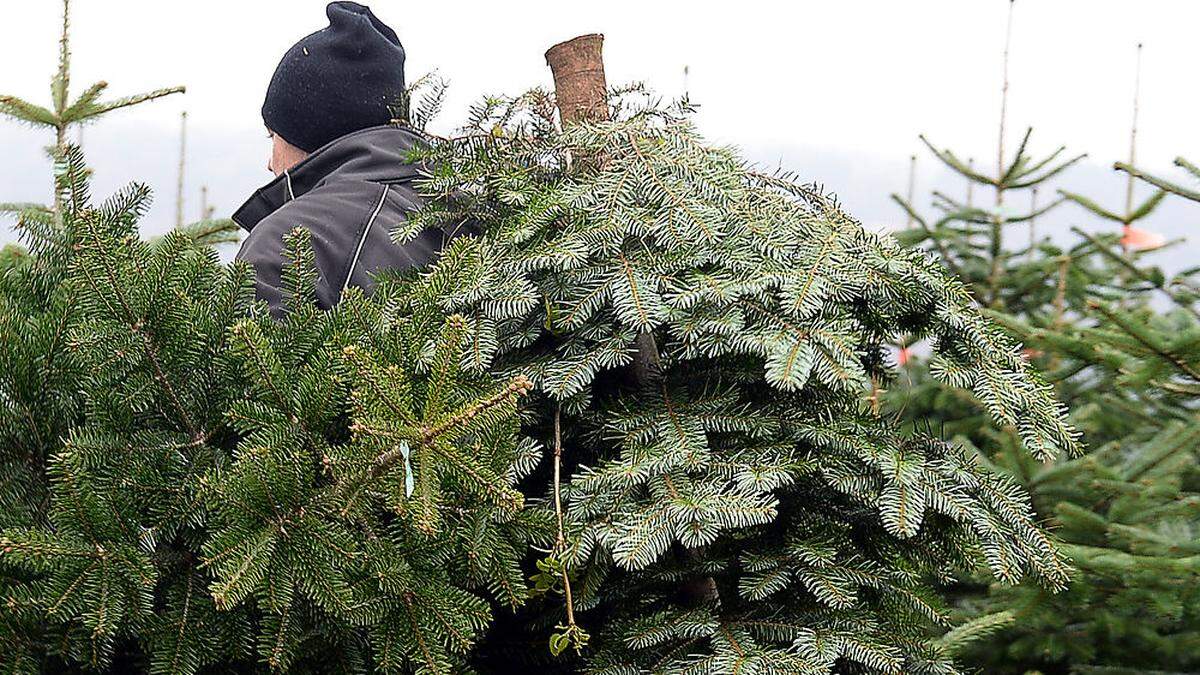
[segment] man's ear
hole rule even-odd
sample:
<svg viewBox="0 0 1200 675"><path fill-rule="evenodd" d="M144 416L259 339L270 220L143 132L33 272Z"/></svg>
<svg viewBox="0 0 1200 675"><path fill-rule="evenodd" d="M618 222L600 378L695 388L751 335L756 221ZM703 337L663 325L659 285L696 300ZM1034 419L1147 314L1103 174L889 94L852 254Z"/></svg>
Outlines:
<svg viewBox="0 0 1200 675"><path fill-rule="evenodd" d="M294 146L277 133L269 131L272 142L271 159L268 168L277 176L290 169L307 157L309 153Z"/></svg>

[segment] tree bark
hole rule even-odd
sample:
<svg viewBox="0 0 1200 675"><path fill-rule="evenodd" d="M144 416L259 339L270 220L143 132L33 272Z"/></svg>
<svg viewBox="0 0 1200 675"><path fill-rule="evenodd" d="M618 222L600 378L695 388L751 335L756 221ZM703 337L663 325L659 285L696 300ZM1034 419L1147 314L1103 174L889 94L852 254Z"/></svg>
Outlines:
<svg viewBox="0 0 1200 675"><path fill-rule="evenodd" d="M602 55L603 34L586 34L555 45L546 51L545 58L553 73L557 103L564 124L583 120L600 121L610 119L607 101L607 86Z"/></svg>

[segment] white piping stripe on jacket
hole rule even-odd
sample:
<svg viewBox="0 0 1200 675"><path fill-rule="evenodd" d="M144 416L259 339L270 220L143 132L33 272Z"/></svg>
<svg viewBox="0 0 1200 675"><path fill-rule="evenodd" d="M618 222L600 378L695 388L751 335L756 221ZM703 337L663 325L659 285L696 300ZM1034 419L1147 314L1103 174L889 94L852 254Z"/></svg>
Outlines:
<svg viewBox="0 0 1200 675"><path fill-rule="evenodd" d="M290 175L289 170L285 169L284 173L285 177L285 181L287 190L288 200L294 200L295 198Z"/></svg>
<svg viewBox="0 0 1200 675"><path fill-rule="evenodd" d="M389 189L389 185L384 185L379 201L364 228L348 270L345 279L342 289L343 294L348 287L352 275L359 259L367 235L383 205Z"/></svg>

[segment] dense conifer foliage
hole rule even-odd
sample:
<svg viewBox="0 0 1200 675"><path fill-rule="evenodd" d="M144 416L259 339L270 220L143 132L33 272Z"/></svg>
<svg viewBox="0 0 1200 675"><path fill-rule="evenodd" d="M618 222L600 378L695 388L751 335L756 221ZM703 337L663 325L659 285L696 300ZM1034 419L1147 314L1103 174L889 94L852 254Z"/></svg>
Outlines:
<svg viewBox="0 0 1200 675"><path fill-rule="evenodd" d="M879 412L881 386L895 376L884 347L899 335L926 335L936 342L935 372L946 384L968 389L995 423L1017 429L1021 445L1042 461L1076 452L1074 433L1012 342L974 310L967 286L942 274L929 257L864 230L827 195L788 176L762 174L729 149L708 146L687 120L688 106L662 107L637 88L614 93L612 121L560 125L552 97L542 92L481 102L462 134L419 151L431 206L395 229L397 239L465 218L480 225L482 236L457 240L430 269L383 279L372 298L352 290L333 312L315 310L312 253L303 229L288 239L287 316L275 321L253 300L250 270L221 264L208 245L227 240L228 221L202 221L147 243L137 232L150 192L137 184L93 204L82 154L66 140L70 127L177 89L100 102L101 82L70 103L69 8L66 4L51 108L0 96L0 114L55 130L54 206L15 204L24 245L6 247L0 261L0 638L6 672L96 671L506 672L521 663L569 672L952 672L953 641L933 637L950 616L929 582L964 568L1057 591L1069 576L1062 554L1034 519L1027 496L1014 482L939 437L907 434ZM401 101L398 117L418 129L436 113L444 85L434 82L432 95Z"/></svg>
<svg viewBox="0 0 1200 675"><path fill-rule="evenodd" d="M1156 251L1171 243L1145 229L1144 221L1166 198L1200 199L1184 182L1156 177L1122 162L1115 167L1130 174L1123 210L1106 205L1107 201L1061 190L1059 199L1022 213L1002 208L1014 180L1027 193L1058 173L1027 155L1025 141L995 176L973 169L948 150L935 150L938 157L974 185L995 191L995 208L935 193L936 218L925 218L906 200L894 197L913 216L913 227L898 236L939 256L990 302L986 313L1027 346L1023 354L1047 375L1091 452L1041 463L1023 453L1016 428L989 422L985 405L970 392L935 381L917 356L886 397L885 408L926 428L932 423L947 438L971 450L982 464L1011 477L1031 493L1036 514L1065 542L1063 549L1075 570L1067 591L1055 595L1029 586L1003 588L981 579L948 587L957 600L956 617L970 621L944 638L969 663L995 673L1056 672L1100 673L1177 672L1200 666L1200 618L1196 610L1200 589L1200 498L1197 480L1200 431L1196 414L1200 382L1200 308L1195 267L1169 275L1152 263ZM1035 231L1035 217L1060 204L1073 204L1099 222L1062 237ZM1134 176L1155 187L1140 201L1134 199ZM1181 158L1175 163L1195 179L1200 175L1192 164Z"/></svg>
<svg viewBox="0 0 1200 675"><path fill-rule="evenodd" d="M4 468L0 544L4 655L18 672L68 667L190 672L209 667L288 670L492 671L521 659L598 672L955 672L932 627L948 615L928 581L956 569L985 569L1005 584L1029 577L1049 590L1063 587L1069 569L1017 484L941 438L905 433L877 412L876 386L895 376L884 347L902 333L931 336L939 378L968 390L1041 461L1078 450L1060 408L1008 338L974 309L966 289L926 255L864 230L827 195L787 177L761 174L731 150L704 144L681 107L662 107L637 90L615 93L613 121L557 126L551 97L538 92L480 103L462 134L423 150L431 206L395 232L401 240L422 228L469 217L483 227L478 238L457 239L429 269L384 280L369 299L354 292L328 314L314 309L311 252L301 230L288 242L290 313L277 322L252 300L248 269L225 265L182 233L143 243L135 230L147 190L135 186L92 205L79 151L60 155L61 223L42 212L27 212L22 226L29 254L11 257L2 276L0 420Z"/></svg>

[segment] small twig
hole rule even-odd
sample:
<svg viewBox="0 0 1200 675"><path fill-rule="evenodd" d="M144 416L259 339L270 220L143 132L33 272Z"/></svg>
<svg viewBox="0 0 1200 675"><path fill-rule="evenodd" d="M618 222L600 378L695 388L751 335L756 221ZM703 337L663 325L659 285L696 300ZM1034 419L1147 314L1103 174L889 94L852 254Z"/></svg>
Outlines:
<svg viewBox="0 0 1200 675"><path fill-rule="evenodd" d="M1003 176L1005 172L1004 165L1005 137L1007 114L1007 105L1009 85L1009 56L1011 40L1014 0L1010 0L1003 57L1003 74L1001 107L999 125L997 177Z"/></svg>
<svg viewBox="0 0 1200 675"><path fill-rule="evenodd" d="M181 116L179 158L177 170L177 184L175 224L176 229L182 228L184 223L184 184L186 160L186 142L187 120L187 111L182 111Z"/></svg>
<svg viewBox="0 0 1200 675"><path fill-rule="evenodd" d="M565 550L566 544L564 529L564 516L561 499L561 467L562 453L561 430L561 406L556 406L554 418L554 492L555 508L557 519L557 529L556 552L560 554ZM568 628L573 628L575 624L572 591L568 574L565 563L560 560L566 605L567 621Z"/></svg>
<svg viewBox="0 0 1200 675"><path fill-rule="evenodd" d="M917 158L915 154L910 157L910 164L908 178L907 202L911 205L914 201L915 195L915 175ZM908 213L908 220L906 224L906 228L911 228L913 223L913 214L910 210Z"/></svg>
<svg viewBox="0 0 1200 675"><path fill-rule="evenodd" d="M967 184L966 199L965 203L968 208L973 208L973 191L974 181L968 179ZM974 166L974 158L968 158L968 168L973 170Z"/></svg>
<svg viewBox="0 0 1200 675"><path fill-rule="evenodd" d="M879 416L881 404L880 399L880 394L884 391L879 385L878 377L872 374L871 379L871 391L867 399L870 405L871 414L877 417Z"/></svg>
<svg viewBox="0 0 1200 675"><path fill-rule="evenodd" d="M991 239L989 251L991 260L988 278L989 296L988 305L995 306L999 298L1000 279L1003 273L1003 267L1001 263L1002 211L1004 202L1005 150L1005 137L1007 117L1007 105L1009 85L1009 57L1012 29L1013 11L1016 0L1010 0L1003 57L1003 72L1002 95L999 126L997 160L997 181L995 187L995 203L996 213L991 228ZM1018 160L1014 159L1014 168Z"/></svg>
<svg viewBox="0 0 1200 675"><path fill-rule="evenodd" d="M1032 261L1036 244L1036 228L1035 223L1038 213L1037 209L1038 193L1038 187L1033 187L1031 194L1031 206L1030 204L1031 214L1028 222L1029 230L1029 248L1027 252L1027 259Z"/></svg>
<svg viewBox="0 0 1200 675"><path fill-rule="evenodd" d="M1062 325L1065 313L1066 295L1069 269L1073 259L1068 255L1062 255L1058 260L1057 282L1053 305L1054 310L1051 328L1057 331ZM1062 357L1056 350L1049 360L1048 371L1054 371L1058 369Z"/></svg>
<svg viewBox="0 0 1200 675"><path fill-rule="evenodd" d="M1137 46L1137 63L1135 73L1135 81L1129 155L1128 165L1136 166L1136 143L1138 127L1141 64L1142 60L1142 46L1140 42ZM1125 217L1129 218L1133 208L1133 195L1135 178L1133 174L1129 174L1126 187Z"/></svg>
<svg viewBox="0 0 1200 675"><path fill-rule="evenodd" d="M1065 310L1065 300L1066 294L1068 273L1071 260L1070 256L1064 255L1059 258L1057 285L1053 303L1054 309L1054 317L1052 323L1052 327L1057 328L1061 325Z"/></svg>

